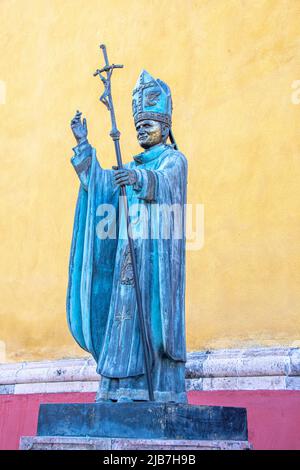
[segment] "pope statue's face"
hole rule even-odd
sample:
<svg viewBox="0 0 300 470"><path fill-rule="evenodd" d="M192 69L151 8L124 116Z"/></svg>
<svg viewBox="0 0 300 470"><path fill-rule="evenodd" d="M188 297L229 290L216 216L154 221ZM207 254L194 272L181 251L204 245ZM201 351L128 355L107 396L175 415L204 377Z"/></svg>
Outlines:
<svg viewBox="0 0 300 470"><path fill-rule="evenodd" d="M161 123L153 120L143 120L136 123L137 138L140 145L142 148L147 149L162 142L163 140Z"/></svg>

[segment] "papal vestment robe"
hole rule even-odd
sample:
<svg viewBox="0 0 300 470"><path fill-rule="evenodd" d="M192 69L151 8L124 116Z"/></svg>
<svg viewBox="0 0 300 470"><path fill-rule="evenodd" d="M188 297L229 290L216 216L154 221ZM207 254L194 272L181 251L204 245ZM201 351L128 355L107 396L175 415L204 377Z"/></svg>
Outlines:
<svg viewBox="0 0 300 470"><path fill-rule="evenodd" d="M114 170L102 169L93 148L86 142L74 148L74 156L70 159L81 181L75 214L69 268L69 280L67 298L67 315L70 331L79 345L93 356L97 364L97 371L101 376L97 400L117 400L122 399L147 400L148 396L143 347L138 317L134 282L123 207L119 188L114 181ZM183 154L168 145L159 144L136 156L125 167L136 172L136 183L126 187L129 209L140 208L130 220L146 327L146 333L150 346L150 360L155 400L161 401L186 402L185 379L186 346L185 335L185 213L187 174L187 161ZM104 221L107 226L106 237L100 229Z"/></svg>

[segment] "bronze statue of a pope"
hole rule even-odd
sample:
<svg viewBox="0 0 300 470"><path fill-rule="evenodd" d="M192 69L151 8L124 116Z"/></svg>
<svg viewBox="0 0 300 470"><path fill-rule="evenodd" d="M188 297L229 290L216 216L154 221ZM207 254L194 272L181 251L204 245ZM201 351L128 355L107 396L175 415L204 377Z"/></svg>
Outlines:
<svg viewBox="0 0 300 470"><path fill-rule="evenodd" d="M78 110L71 122L71 128L77 142L71 161L80 180L80 186L76 209L70 258L67 300L67 314L70 331L79 345L93 356L97 364L97 371L101 376L96 401L109 401L119 402L148 400L148 391L145 353L148 361L155 401L163 402L186 403L185 376L186 347L185 334L185 212L187 177L187 162L185 156L176 149L172 135L172 102L170 89L166 83L152 77L147 71L142 71L133 92L133 115L138 141L143 150L122 168L104 169L89 141L86 121ZM136 282L139 286L141 306L143 311L144 331L142 336L138 312ZM121 198L121 188L126 188L128 214L125 213ZM132 266L132 248L136 261L136 266ZM126 220L127 214L130 221L130 232Z"/></svg>

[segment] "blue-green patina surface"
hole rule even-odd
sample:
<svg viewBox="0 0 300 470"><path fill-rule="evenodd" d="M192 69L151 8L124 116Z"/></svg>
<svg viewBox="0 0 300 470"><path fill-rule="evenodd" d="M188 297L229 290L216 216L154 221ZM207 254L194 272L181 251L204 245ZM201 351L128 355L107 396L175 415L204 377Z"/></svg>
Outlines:
<svg viewBox="0 0 300 470"><path fill-rule="evenodd" d="M120 193L114 171L102 169L97 159L95 151L87 141L86 120L82 128L79 111L72 123L74 134L79 141L71 160L81 182L75 217L70 260L67 310L69 327L74 337L81 347L92 354L97 363L97 371L102 377L97 400L148 400L148 393L145 372L145 361L137 312L136 295L124 213L119 198ZM185 332L185 223L184 206L186 202L187 162L183 154L166 144L162 129L170 131L172 108L171 92L168 86L160 80L155 80L147 71L142 71L133 93L133 114L138 134L147 134L139 123L160 122L162 134L158 138L158 143L154 143L125 166L134 181L126 186L129 210L139 208L140 217L131 217L131 226L137 263L138 276L146 327L146 334L150 348L150 361L155 400L185 402L185 367L186 355ZM99 223L104 203L111 206L117 215L115 237L99 237Z"/></svg>
<svg viewBox="0 0 300 470"><path fill-rule="evenodd" d="M113 170L101 169L94 150L88 143L75 148L75 154L72 160L81 182L75 216L71 251L67 302L68 322L72 334L81 347L90 352L98 363L98 372L104 377L111 379L109 384L102 380L103 393L100 398L116 398L126 395L139 399L147 399L143 354L136 311L135 293L129 266L126 267L128 240L124 237L101 239L97 236L96 227L99 220L97 209L102 203L113 204L118 215L119 191L113 181ZM169 239L146 237L134 240L145 315L152 347L153 376L156 398L162 401L185 401L184 374L184 363L186 359L184 306L185 276L185 238L174 239L171 229ZM186 200L187 161L183 155L168 145L160 144L137 156L126 167L136 170L138 177L136 185L127 188L129 206L139 203L147 213L149 223L154 203L183 206ZM159 228L160 235L164 229L164 218L160 213ZM133 230L142 232L143 228L132 225ZM184 227L184 211L182 211L182 227ZM122 228L122 219L117 236ZM151 222L147 228L151 231ZM144 222L140 217L139 224Z"/></svg>

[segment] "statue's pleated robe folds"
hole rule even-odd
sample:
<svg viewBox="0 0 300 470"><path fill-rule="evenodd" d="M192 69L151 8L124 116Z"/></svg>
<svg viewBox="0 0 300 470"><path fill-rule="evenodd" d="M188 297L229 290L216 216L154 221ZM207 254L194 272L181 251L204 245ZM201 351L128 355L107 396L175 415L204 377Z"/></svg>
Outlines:
<svg viewBox="0 0 300 470"><path fill-rule="evenodd" d="M95 150L86 142L74 148L74 156L70 159L81 181L76 209L70 258L67 303L68 324L73 337L83 349L91 353L97 363L97 371L101 376L97 400L148 400L148 395L143 351L138 318L134 282L123 207L119 187L114 183L113 170L102 169L97 159ZM160 401L186 402L185 379L186 346L185 337L185 212L187 176L187 161L183 154L164 144L160 144L138 155L125 167L136 171L137 180L133 186L126 186L137 265L147 336L150 346L150 360L155 399ZM100 227L109 231L104 237Z"/></svg>

